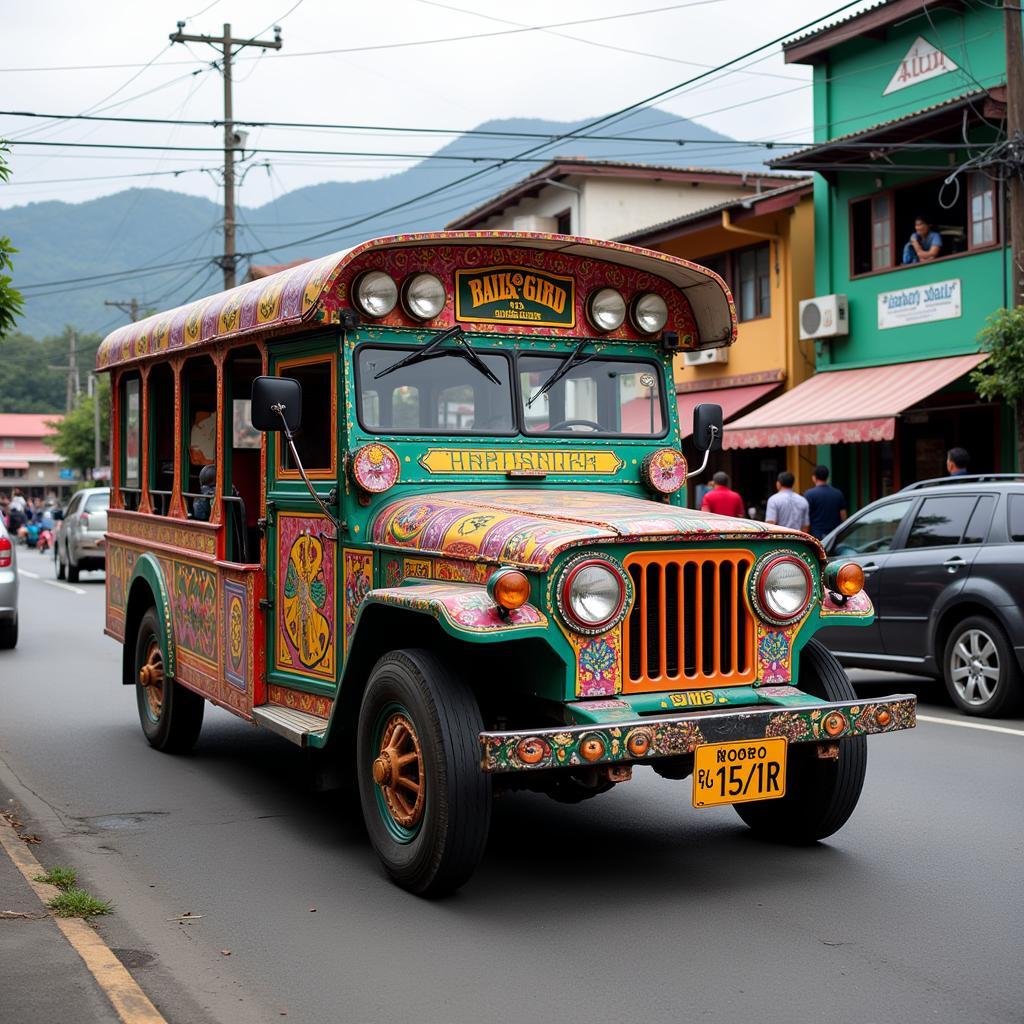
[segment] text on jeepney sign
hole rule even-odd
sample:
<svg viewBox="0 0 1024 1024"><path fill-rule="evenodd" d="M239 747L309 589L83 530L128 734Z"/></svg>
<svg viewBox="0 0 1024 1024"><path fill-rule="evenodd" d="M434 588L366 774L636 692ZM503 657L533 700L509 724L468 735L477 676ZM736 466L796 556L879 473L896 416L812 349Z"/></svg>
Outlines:
<svg viewBox="0 0 1024 1024"><path fill-rule="evenodd" d="M419 460L421 466L432 474L501 474L513 472L535 472L541 474L597 475L617 473L625 464L612 450L544 449L428 448Z"/></svg>
<svg viewBox="0 0 1024 1024"><path fill-rule="evenodd" d="M573 327L575 323L574 279L523 267L503 266L483 269L456 270L456 319L477 322Z"/></svg>

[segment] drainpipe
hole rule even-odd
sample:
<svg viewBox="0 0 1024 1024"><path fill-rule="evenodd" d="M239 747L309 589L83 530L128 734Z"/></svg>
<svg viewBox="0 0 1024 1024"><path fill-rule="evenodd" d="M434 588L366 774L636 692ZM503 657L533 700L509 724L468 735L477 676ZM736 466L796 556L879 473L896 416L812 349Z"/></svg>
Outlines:
<svg viewBox="0 0 1024 1024"><path fill-rule="evenodd" d="M542 182L553 187L571 192L575 195L573 233L579 236L583 235L582 225L583 201L583 193L582 189L550 178L544 178Z"/></svg>

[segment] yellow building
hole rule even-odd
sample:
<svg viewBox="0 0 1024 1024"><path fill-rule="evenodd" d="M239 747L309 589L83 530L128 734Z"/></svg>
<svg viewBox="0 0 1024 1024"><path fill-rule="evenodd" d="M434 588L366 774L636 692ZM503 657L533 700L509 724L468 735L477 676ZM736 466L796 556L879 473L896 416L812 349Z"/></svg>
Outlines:
<svg viewBox="0 0 1024 1024"><path fill-rule="evenodd" d="M732 347L681 356L675 371L683 427L691 421L693 407L701 401L715 402L723 406L726 422L813 375L816 366L813 342L799 341L799 300L814 297L813 200L811 181L792 181L770 191L731 200L616 238L690 260L717 271L726 281L734 294L739 322L738 340ZM713 456L707 473L692 494L696 505L713 471L725 470L747 506L756 508L760 519L768 496L774 492L776 475L786 468L796 474L798 491L811 487L816 452L814 446L726 450Z"/></svg>

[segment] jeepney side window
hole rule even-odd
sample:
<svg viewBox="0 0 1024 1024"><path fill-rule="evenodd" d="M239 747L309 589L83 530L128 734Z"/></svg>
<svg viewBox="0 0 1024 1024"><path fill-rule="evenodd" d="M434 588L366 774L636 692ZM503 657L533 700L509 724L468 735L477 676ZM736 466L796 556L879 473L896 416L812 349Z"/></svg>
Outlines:
<svg viewBox="0 0 1024 1024"><path fill-rule="evenodd" d="M294 435L295 445L303 466L309 475L323 479L335 475L336 454L337 410L335 395L336 362L333 355L312 357L278 362L276 374L297 380L302 385L302 423ZM287 445L282 443L278 448L278 473L284 478L298 478L299 473Z"/></svg>
<svg viewBox="0 0 1024 1024"><path fill-rule="evenodd" d="M223 510L226 527L226 556L229 561L240 563L257 563L260 558L260 539L258 527L261 493L261 456L264 435L252 426L250 397L253 382L263 371L263 354L259 347L251 345L231 350L224 363L223 458Z"/></svg>
<svg viewBox="0 0 1024 1024"><path fill-rule="evenodd" d="M122 507L131 510L138 510L141 498L142 423L141 412L141 381L136 373L121 378L121 408L120 412L121 452L120 492Z"/></svg>
<svg viewBox="0 0 1024 1024"><path fill-rule="evenodd" d="M182 494L190 517L212 519L212 484L200 479L203 469L208 466L215 467L217 459L217 381L216 368L211 358L205 355L193 357L186 362L182 370ZM196 503L201 497L206 503L200 503L198 516Z"/></svg>
<svg viewBox="0 0 1024 1024"><path fill-rule="evenodd" d="M157 363L151 367L147 377L149 432L149 493L152 513L165 516L169 512L170 501L174 486L175 466L175 387L173 370L168 363Z"/></svg>

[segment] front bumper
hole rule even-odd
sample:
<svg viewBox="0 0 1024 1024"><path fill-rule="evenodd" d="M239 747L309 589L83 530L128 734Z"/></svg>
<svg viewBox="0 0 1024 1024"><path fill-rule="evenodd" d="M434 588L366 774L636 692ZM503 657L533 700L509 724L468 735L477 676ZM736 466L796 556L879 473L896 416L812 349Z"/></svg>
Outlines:
<svg viewBox="0 0 1024 1024"><path fill-rule="evenodd" d="M641 763L664 757L676 757L692 753L698 746L727 741L784 737L791 743L832 743L852 736L882 734L916 727L916 696L896 694L870 701L816 702L800 707L762 707L694 712L653 717L638 717L625 721L546 728L530 732L481 732L482 770L492 773L616 763Z"/></svg>

